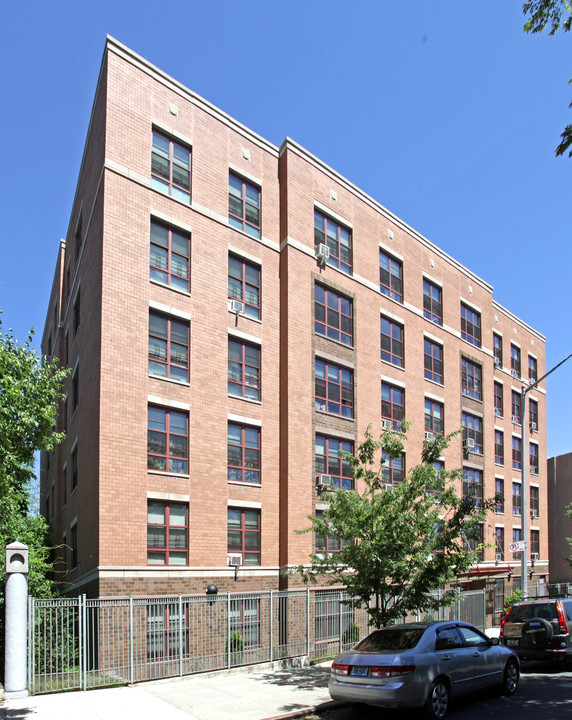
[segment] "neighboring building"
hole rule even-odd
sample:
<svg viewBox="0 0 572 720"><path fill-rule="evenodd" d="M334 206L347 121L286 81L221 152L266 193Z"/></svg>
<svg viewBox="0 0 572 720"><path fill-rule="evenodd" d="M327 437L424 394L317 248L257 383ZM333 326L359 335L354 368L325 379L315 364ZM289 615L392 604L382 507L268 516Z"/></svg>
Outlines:
<svg viewBox="0 0 572 720"><path fill-rule="evenodd" d="M548 514L550 521L548 529L549 533L549 561L551 582L558 583L572 583L572 568L567 558L572 556L572 548L567 538L572 538L572 519L566 516L564 510L572 504L572 452L548 459Z"/></svg>
<svg viewBox="0 0 572 720"><path fill-rule="evenodd" d="M385 468L387 483L398 483L418 460L427 433L462 431L442 458L445 468L464 467L463 491L479 497L498 495L497 509L483 526L483 560L465 579L466 587L499 586L512 568L520 576L520 564L508 544L521 536L521 452L529 452L534 509L530 540L536 558L532 582L547 580L546 408L544 387L529 393L530 417L522 418L518 401L522 378L539 377L545 372L545 338L492 299L492 287L288 137L278 149L114 40L108 38L67 235L61 244L43 339L43 350L72 368L57 428L68 435L54 453L42 457L42 509L53 525L55 541L69 547L58 559L67 592L112 595L202 592L212 582L222 591L296 587L301 578L284 574L315 550L337 551L329 539L295 532L310 525L306 516L324 511L319 484L327 476L338 486L352 488L351 472L339 459L339 448L354 449L371 422L374 432L405 417L413 422L404 457ZM521 447L521 422L531 422L527 449Z"/></svg>

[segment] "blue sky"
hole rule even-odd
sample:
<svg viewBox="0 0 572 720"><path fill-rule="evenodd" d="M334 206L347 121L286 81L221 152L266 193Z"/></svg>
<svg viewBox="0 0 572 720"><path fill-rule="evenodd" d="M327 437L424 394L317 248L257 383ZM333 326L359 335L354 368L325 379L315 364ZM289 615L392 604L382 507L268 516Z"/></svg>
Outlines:
<svg viewBox="0 0 572 720"><path fill-rule="evenodd" d="M563 127L571 121L572 34L526 36L523 31L522 1L479 0L478 4L448 0L241 0L174 0L163 4L141 0L63 0L11 2L0 3L0 125L3 161L0 176L0 302L4 331L11 327L22 342L31 326L41 335L60 237L65 236L106 35L111 35L276 145L289 135L492 285L495 299L547 337L547 369L572 352L569 313L572 303L570 221L572 160L553 157ZM568 408L572 400L572 359L548 380L548 456L572 451Z"/></svg>

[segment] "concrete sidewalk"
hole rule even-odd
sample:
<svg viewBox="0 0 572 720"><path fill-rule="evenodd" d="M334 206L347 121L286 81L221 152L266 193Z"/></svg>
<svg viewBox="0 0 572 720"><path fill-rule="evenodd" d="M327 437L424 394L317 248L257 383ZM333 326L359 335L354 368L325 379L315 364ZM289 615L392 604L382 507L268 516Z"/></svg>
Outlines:
<svg viewBox="0 0 572 720"><path fill-rule="evenodd" d="M327 687L330 662L320 665L284 668L271 666L241 669L138 684L128 687L42 695L0 702L0 720L125 720L133 717L139 720L240 720L268 720L272 718L294 717L331 702Z"/></svg>

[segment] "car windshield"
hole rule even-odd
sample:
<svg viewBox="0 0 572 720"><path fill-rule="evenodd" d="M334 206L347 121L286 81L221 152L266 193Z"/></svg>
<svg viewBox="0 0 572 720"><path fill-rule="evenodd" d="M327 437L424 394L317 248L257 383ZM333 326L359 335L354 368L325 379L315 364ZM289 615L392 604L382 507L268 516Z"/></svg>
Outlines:
<svg viewBox="0 0 572 720"><path fill-rule="evenodd" d="M554 603L541 603L539 604L531 604L517 605L513 606L507 618L507 622L511 623L524 622L531 619L540 618L551 620L558 618L556 607Z"/></svg>
<svg viewBox="0 0 572 720"><path fill-rule="evenodd" d="M355 650L359 650L365 652L392 652L410 650L416 646L425 630L424 628L403 628L399 629L395 628L385 628L374 631L355 646Z"/></svg>

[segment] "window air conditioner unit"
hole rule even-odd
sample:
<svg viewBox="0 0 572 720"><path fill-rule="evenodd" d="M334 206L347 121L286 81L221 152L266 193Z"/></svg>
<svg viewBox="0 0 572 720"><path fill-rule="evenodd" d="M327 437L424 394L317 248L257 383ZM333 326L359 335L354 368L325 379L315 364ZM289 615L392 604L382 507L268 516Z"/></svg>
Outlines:
<svg viewBox="0 0 572 720"><path fill-rule="evenodd" d="M229 554L228 557L228 565L231 567L236 567L234 568L240 567L242 563L242 559L240 555L234 554Z"/></svg>
<svg viewBox="0 0 572 720"><path fill-rule="evenodd" d="M520 424L520 420L519 416L512 416L512 423L515 424Z"/></svg>
<svg viewBox="0 0 572 720"><path fill-rule="evenodd" d="M499 368L501 367L501 363L499 358L497 357L495 357L494 360L494 364L495 368Z"/></svg>
<svg viewBox="0 0 572 720"><path fill-rule="evenodd" d="M229 303L230 307L230 311L235 313L237 316L240 315L244 314L244 303L241 301L233 299Z"/></svg>
<svg viewBox="0 0 572 720"><path fill-rule="evenodd" d="M530 428L531 432L536 432L537 430L537 423L535 422L531 422L530 424Z"/></svg>
<svg viewBox="0 0 572 720"><path fill-rule="evenodd" d="M425 431L425 439L430 440L434 440L436 436L436 433L428 431Z"/></svg>
<svg viewBox="0 0 572 720"><path fill-rule="evenodd" d="M315 256L320 264L325 264L329 257L330 253L329 247L325 243L321 243L316 246L315 251Z"/></svg>
<svg viewBox="0 0 572 720"><path fill-rule="evenodd" d="M539 559L539 554L537 553L531 553L531 561L538 561Z"/></svg>
<svg viewBox="0 0 572 720"><path fill-rule="evenodd" d="M495 556L495 562L497 562L497 563L502 561L502 554L500 553L496 553Z"/></svg>
<svg viewBox="0 0 572 720"><path fill-rule="evenodd" d="M514 369L512 369L511 372L512 377L518 379L520 379L520 376L518 371Z"/></svg>
<svg viewBox="0 0 572 720"><path fill-rule="evenodd" d="M468 450L473 451L475 447L475 442L474 438L468 438L464 439L463 446L465 450Z"/></svg>
<svg viewBox="0 0 572 720"><path fill-rule="evenodd" d="M388 419L382 419L381 422L381 428L384 429L391 429L392 427L392 421Z"/></svg>
<svg viewBox="0 0 572 720"><path fill-rule="evenodd" d="M316 484L318 488L330 487L332 484L331 476L326 474L318 474L316 477Z"/></svg>
<svg viewBox="0 0 572 720"><path fill-rule="evenodd" d="M494 412L495 416L501 417L501 412L500 408L494 408Z"/></svg>

